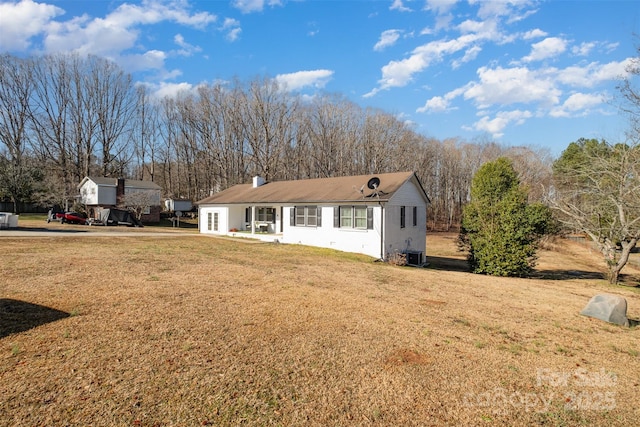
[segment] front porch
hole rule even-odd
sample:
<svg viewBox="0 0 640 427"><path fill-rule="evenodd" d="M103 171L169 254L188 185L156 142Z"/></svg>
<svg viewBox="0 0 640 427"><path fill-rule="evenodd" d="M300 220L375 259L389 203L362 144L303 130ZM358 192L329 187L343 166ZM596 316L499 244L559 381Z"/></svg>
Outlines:
<svg viewBox="0 0 640 427"><path fill-rule="evenodd" d="M272 236L277 235L282 236L283 227L282 206L246 205L240 205L234 209L230 209L229 216L230 234L236 233L237 234L247 235L247 237L260 238L260 236L268 236L267 240L273 240Z"/></svg>

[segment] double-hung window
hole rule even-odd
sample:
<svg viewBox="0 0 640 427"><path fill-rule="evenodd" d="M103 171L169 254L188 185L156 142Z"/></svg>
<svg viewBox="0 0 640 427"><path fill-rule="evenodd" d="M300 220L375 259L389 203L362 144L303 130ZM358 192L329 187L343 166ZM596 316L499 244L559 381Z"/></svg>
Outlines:
<svg viewBox="0 0 640 427"><path fill-rule="evenodd" d="M291 209L291 218L290 225L293 226L321 227L321 210L316 206L296 206Z"/></svg>
<svg viewBox="0 0 640 427"><path fill-rule="evenodd" d="M274 221L275 215L275 209L271 208L261 207L257 208L256 209L256 218L258 222L263 223L272 223L276 221Z"/></svg>
<svg viewBox="0 0 640 427"><path fill-rule="evenodd" d="M353 207L349 206L342 206L339 208L340 212L340 227L343 228L353 228Z"/></svg>
<svg viewBox="0 0 640 427"><path fill-rule="evenodd" d="M354 206L353 210L354 222L354 228L365 229L367 228L367 206Z"/></svg>
<svg viewBox="0 0 640 427"><path fill-rule="evenodd" d="M365 206L340 206L334 208L334 228L360 229L373 229L373 208Z"/></svg>

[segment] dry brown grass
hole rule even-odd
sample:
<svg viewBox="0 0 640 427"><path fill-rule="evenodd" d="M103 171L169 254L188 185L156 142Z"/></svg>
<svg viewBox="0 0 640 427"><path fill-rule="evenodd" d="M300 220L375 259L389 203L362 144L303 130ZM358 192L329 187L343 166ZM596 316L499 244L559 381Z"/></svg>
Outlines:
<svg viewBox="0 0 640 427"><path fill-rule="evenodd" d="M640 319L640 295L635 288L610 286L598 277L599 258L580 245L559 241L541 253L539 279L494 278L466 273L452 235L431 235L428 240L431 268L417 269L372 262L366 257L292 245L252 244L206 236L153 237L138 233L133 237L0 238L6 252L0 264L0 320L0 425L184 426L201 425L563 425L627 426L639 424L639 327L623 328L578 315L591 296L605 292L623 295L629 303L629 318Z"/></svg>

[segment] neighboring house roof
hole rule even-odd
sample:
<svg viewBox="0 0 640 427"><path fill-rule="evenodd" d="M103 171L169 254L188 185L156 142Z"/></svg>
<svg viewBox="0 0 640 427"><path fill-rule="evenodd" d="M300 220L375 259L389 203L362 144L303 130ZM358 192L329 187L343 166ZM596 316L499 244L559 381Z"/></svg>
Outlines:
<svg viewBox="0 0 640 427"><path fill-rule="evenodd" d="M429 199L414 172L398 172L381 174L283 181L269 182L257 187L250 184L244 184L236 185L197 202L198 205L214 204L269 203L327 203L362 202L367 200L388 201L403 184L410 180L415 182L428 203ZM369 189L366 185L372 177L379 177L380 183L376 191Z"/></svg>
<svg viewBox="0 0 640 427"><path fill-rule="evenodd" d="M161 187L155 183L151 181L134 180L130 179L125 179L125 188L149 189L150 190L161 190ZM78 186L79 189L81 187L89 180L93 181L95 184L103 186L110 186L117 187L118 178L100 177L85 177Z"/></svg>

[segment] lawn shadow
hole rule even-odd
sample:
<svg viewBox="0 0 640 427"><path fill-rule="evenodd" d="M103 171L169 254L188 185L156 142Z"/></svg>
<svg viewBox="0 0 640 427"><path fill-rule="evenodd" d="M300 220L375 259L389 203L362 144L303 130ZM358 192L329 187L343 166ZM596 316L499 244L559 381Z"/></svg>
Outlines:
<svg viewBox="0 0 640 427"><path fill-rule="evenodd" d="M534 270L529 276L530 278L552 280L588 279L597 280L604 280L605 276L603 273L594 271L574 270ZM469 264L466 259L444 257L426 256L426 261L429 268L440 270L460 272L470 272Z"/></svg>
<svg viewBox="0 0 640 427"><path fill-rule="evenodd" d="M600 280L605 279L605 275L601 272L578 270L534 270L530 276L531 278L551 280L559 280L582 279L587 279Z"/></svg>
<svg viewBox="0 0 640 427"><path fill-rule="evenodd" d="M11 299L0 298L0 339L15 333L23 332L47 323L56 321L70 316L70 314L62 311L39 305L17 300Z"/></svg>
<svg viewBox="0 0 640 427"><path fill-rule="evenodd" d="M60 233L85 233L89 230L81 230L70 228L58 228L36 227L25 227L21 226L12 230L16 231L31 232L37 232Z"/></svg>
<svg viewBox="0 0 640 427"><path fill-rule="evenodd" d="M428 267L433 269L450 271L463 272L470 272L469 265L466 259L452 258L442 257L426 256L426 260Z"/></svg>

